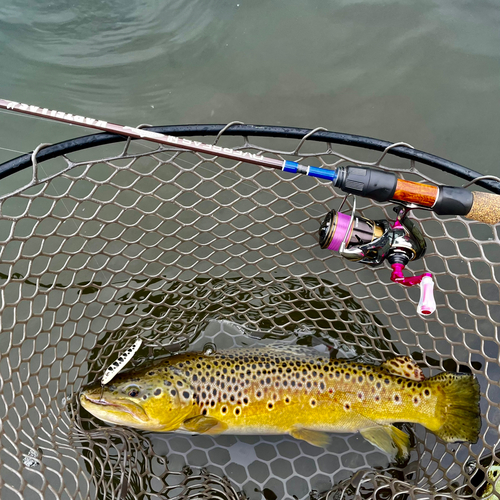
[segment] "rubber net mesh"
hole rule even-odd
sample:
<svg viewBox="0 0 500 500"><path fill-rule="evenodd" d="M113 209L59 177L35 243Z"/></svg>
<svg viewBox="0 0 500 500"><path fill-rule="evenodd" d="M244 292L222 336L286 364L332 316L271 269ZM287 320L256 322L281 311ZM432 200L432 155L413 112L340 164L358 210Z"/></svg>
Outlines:
<svg viewBox="0 0 500 500"><path fill-rule="evenodd" d="M349 262L317 246L317 230L326 212L340 206L341 195L326 181L275 172L241 163L136 142L102 147L39 164L29 185L0 200L0 430L0 493L2 499L238 499L451 498L474 497L489 480L486 471L498 459L494 449L499 439L499 300L500 258L498 229L459 218L439 218L426 210L414 213L429 245L424 259L410 264L408 272L432 271L436 281L437 312L425 321L416 314L419 290L390 283L389 267L372 268ZM445 444L421 426L405 426L412 437L412 453L406 464L391 464L386 456L357 434L336 434L326 450L286 436L196 436L141 432L104 425L80 408L77 396L82 386L102 376L103 370L140 336L144 342L134 362L157 358L179 349L202 349L208 342L222 348L279 342L332 347L334 355L376 363L398 354L411 355L429 376L443 370L474 372L481 385L482 431L476 445ZM273 139L223 138L219 144L320 166L356 163L376 162L382 168L397 169L405 179L458 183L424 166L372 152L314 142ZM395 218L391 207L357 199L357 212L368 218ZM350 198L343 208L351 210Z"/></svg>

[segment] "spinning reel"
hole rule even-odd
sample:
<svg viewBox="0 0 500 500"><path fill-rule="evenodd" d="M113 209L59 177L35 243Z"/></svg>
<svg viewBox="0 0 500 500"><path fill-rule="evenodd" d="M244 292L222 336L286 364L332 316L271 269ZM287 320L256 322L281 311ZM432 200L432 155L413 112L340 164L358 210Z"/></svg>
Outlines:
<svg viewBox="0 0 500 500"><path fill-rule="evenodd" d="M421 296L417 310L419 314L428 315L434 312L436 308L433 292L434 285L431 273L425 273L419 276L405 277L403 273L405 266L411 261L419 259L426 253L426 242L418 226L406 216L411 208L401 206L393 207L398 217L393 224L386 220L371 220L355 215L356 202L350 215L339 211L333 210L328 213L322 223L319 230L319 243L321 248L331 250L338 253L343 257L349 260L366 264L370 266L377 266L387 260L393 270L391 276L392 281L407 286L421 285Z"/></svg>

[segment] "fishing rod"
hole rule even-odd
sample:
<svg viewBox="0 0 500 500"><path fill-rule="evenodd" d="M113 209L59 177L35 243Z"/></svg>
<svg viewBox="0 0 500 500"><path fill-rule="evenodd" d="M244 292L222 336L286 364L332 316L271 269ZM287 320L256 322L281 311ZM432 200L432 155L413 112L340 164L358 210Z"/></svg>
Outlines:
<svg viewBox="0 0 500 500"><path fill-rule="evenodd" d="M473 192L461 187L437 186L403 180L393 173L367 167L353 166L343 166L331 169L303 165L292 161L269 158L262 155L204 143L197 141L137 128L109 123L105 121L0 99L0 108L74 125L78 125L200 153L204 153L237 161L328 180L345 193L369 198L379 202L393 201L399 205L394 209L398 217L394 223L384 220L369 220L355 215L355 201L351 215L334 210L328 213L320 226L319 241L321 248L336 252L346 259L376 267L386 260L392 268L391 281L407 286L420 285L421 295L417 310L419 314L428 315L436 309L433 293L434 284L430 272L417 276L405 277L403 273L405 266L411 261L421 258L426 252L426 242L418 226L408 218L408 212L416 207L431 210L440 215L461 215L480 222L495 224L500 221L500 196L491 193Z"/></svg>
<svg viewBox="0 0 500 500"><path fill-rule="evenodd" d="M488 224L497 224L500 220L500 195L468 190L462 187L444 186L435 186L401 179L395 174L368 167L352 166L343 166L333 169L302 165L292 161L270 158L257 154L200 142L132 127L119 125L100 120L7 100L0 99L0 109L4 109L74 125L82 126L138 139L142 139L199 153L204 153L256 165L333 181L333 185L346 193L366 197L379 202L394 201L412 208L423 208L430 209L439 215L457 215Z"/></svg>

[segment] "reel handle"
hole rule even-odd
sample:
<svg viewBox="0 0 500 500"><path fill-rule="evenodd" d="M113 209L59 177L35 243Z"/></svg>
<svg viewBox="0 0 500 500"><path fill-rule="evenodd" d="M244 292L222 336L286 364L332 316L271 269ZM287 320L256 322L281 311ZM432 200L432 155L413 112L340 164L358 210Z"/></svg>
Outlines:
<svg viewBox="0 0 500 500"><path fill-rule="evenodd" d="M436 309L436 304L433 291L434 287L434 282L431 273L424 273L423 275L417 276L405 277L403 271L405 266L400 263L395 263L391 266L393 270L391 277L391 281L407 286L413 286L419 284L421 293L419 302L417 309L418 314L425 316L432 314Z"/></svg>
<svg viewBox="0 0 500 500"><path fill-rule="evenodd" d="M417 307L417 311L420 315L424 315L426 316L432 314L436 309L436 304L433 291L434 285L433 279L431 275L427 273L423 276L421 281L420 286L421 293L419 303Z"/></svg>

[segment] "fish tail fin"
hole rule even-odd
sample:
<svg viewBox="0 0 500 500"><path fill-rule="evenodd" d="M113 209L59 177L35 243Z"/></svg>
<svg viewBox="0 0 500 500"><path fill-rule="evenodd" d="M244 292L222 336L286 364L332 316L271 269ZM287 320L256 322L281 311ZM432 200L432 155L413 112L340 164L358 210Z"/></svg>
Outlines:
<svg viewBox="0 0 500 500"><path fill-rule="evenodd" d="M444 372L429 379L430 387L435 384L441 388L442 392L436 405L436 414L443 423L439 429L433 431L437 436L447 442L458 442L465 441L473 443L477 442L481 426L481 421L479 405L480 395L479 384L472 374Z"/></svg>

